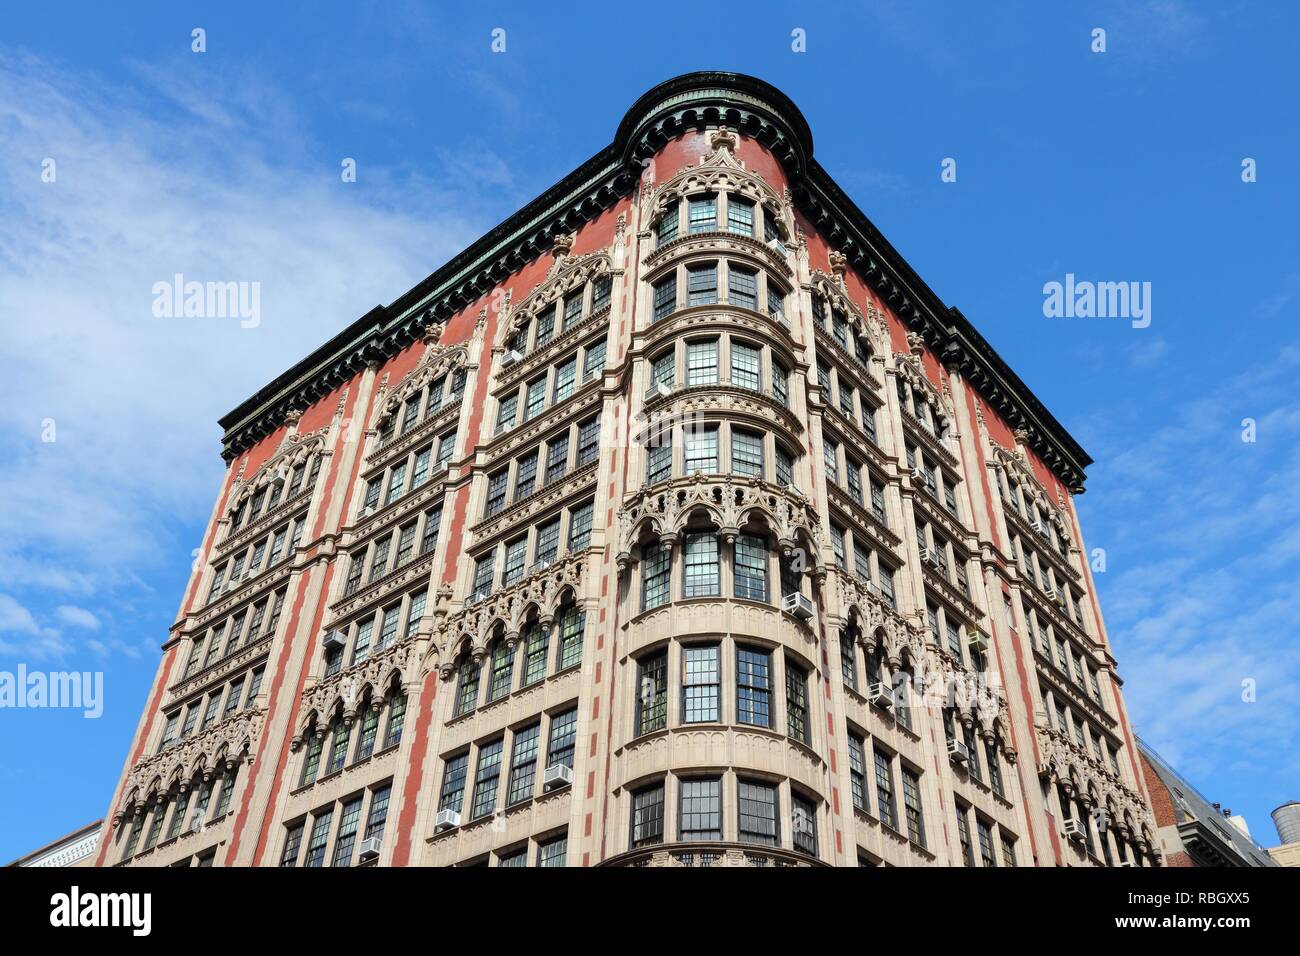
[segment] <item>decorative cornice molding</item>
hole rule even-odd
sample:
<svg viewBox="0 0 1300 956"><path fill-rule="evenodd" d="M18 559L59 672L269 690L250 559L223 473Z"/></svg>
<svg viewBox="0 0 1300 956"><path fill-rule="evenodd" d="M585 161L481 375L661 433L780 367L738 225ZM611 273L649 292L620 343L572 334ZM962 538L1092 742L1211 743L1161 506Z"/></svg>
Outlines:
<svg viewBox="0 0 1300 956"><path fill-rule="evenodd" d="M373 362L398 353L422 335L429 322L441 323L481 299L522 267L553 250L557 235L568 235L635 191L643 176L643 163L684 132L722 126L759 143L782 165L790 181L793 203L899 318L920 335L946 366L958 369L1012 427L1025 427L1032 448L1073 492L1083 491L1084 469L1092 461L957 309L947 308L814 159L811 131L799 110L781 91L756 78L729 72L699 72L676 77L644 94L625 115L610 145L388 306L376 307L221 419L226 461L283 424L289 411L309 407Z"/></svg>

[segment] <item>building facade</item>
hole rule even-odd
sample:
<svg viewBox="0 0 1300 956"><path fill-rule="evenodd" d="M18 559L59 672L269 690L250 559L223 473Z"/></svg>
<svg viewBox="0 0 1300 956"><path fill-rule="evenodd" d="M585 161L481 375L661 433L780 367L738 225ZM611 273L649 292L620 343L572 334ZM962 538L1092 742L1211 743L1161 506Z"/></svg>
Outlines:
<svg viewBox="0 0 1300 956"><path fill-rule="evenodd" d="M791 101L764 82L733 74L700 72L665 82L635 103L604 150L392 304L370 312L222 420L227 472L104 827L99 865L1156 865L1155 828L1074 506L1089 459L959 312L944 306L813 159L811 131Z"/></svg>
<svg viewBox="0 0 1300 956"><path fill-rule="evenodd" d="M1157 835L1165 865L1173 867L1253 867L1277 865L1269 851L1254 840L1244 818L1208 800L1149 745L1138 738L1139 756L1158 829Z"/></svg>

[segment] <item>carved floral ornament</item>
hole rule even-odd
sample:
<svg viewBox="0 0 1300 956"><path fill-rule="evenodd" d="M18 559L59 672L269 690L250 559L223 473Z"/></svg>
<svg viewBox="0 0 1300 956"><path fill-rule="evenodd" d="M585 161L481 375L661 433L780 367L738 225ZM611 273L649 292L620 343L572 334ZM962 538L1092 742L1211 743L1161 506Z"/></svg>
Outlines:
<svg viewBox="0 0 1300 956"><path fill-rule="evenodd" d="M1037 505L1055 527L1059 536L1069 546L1073 546L1073 537L1069 521L1065 514L1062 502L1053 502L1045 488L1034 473L1026 452L1027 435L1022 429L1015 432L1016 446L1014 452L992 442L992 453L989 466L1003 473L1010 487L1016 488L1027 503Z"/></svg>
<svg viewBox="0 0 1300 956"><path fill-rule="evenodd" d="M384 399L376 426L380 430L390 417L399 413L403 404L411 395L416 394L433 381L458 369L466 367L468 356L467 345L445 346L439 344L441 332L439 326L432 325L427 328L425 340L427 348L420 361Z"/></svg>
<svg viewBox="0 0 1300 956"><path fill-rule="evenodd" d="M1100 808L1106 812L1109 825L1113 825L1121 837L1134 843L1140 852L1158 854L1154 839L1154 817L1141 796L1129 786L1099 758L1070 740L1064 732L1051 727L1038 727L1037 733L1041 762L1038 775L1051 783L1060 785L1067 795L1077 800L1086 814Z"/></svg>
<svg viewBox="0 0 1300 956"><path fill-rule="evenodd" d="M952 708L963 726L976 727L988 746L1000 748L1010 763L1015 764L1017 757L1010 731L1009 710L1005 694L990 683L984 673L972 671L943 649L925 641L924 629L919 612L909 617L890 607L872 589L864 588L854 576L841 573L839 577L841 599L852 640L861 645L868 656L880 652L891 671L896 673L905 663L911 673L912 690L929 705Z"/></svg>
<svg viewBox="0 0 1300 956"><path fill-rule="evenodd" d="M633 551L646 536L653 535L665 546L672 547L693 520L703 515L730 545L742 531L754 525L763 526L785 558L802 548L806 550L809 568L821 582L827 571L820 563L820 523L815 509L801 496L758 480L732 476L712 476L698 474L639 491L625 502L619 513L620 545L616 560L621 574L631 565Z"/></svg>
<svg viewBox="0 0 1300 956"><path fill-rule="evenodd" d="M265 714L261 709L243 711L163 752L149 756L136 765L127 776L123 792L127 795L115 818L116 825L133 809L138 815L151 804L161 802L174 787L181 793L186 792L195 776L200 774L204 782L210 782L214 774L232 769L240 762L252 760L252 750L261 730Z"/></svg>
<svg viewBox="0 0 1300 956"><path fill-rule="evenodd" d="M896 353L895 358L895 369L900 378L907 382L915 393L919 392L934 410L936 416L938 431L942 435L953 425L954 419L952 403L947 393L936 388L925 372L922 357L924 350L924 340L918 333L908 333L907 338L909 349L908 353Z"/></svg>
<svg viewBox="0 0 1300 956"><path fill-rule="evenodd" d="M736 135L726 127L720 127L710 135L711 154L702 157L697 165L686 167L648 194L649 202L642 222L655 222L673 205L682 198L693 194L723 191L749 199L775 217L786 236L790 235L784 210L790 205L762 177L750 170L733 154L739 142Z"/></svg>
<svg viewBox="0 0 1300 956"><path fill-rule="evenodd" d="M305 464L313 453L324 451L328 426L302 436L293 431L299 418L294 418L290 423L290 429L276 453L259 467L252 477L238 481L238 485L231 497L231 504L227 514L233 514L259 490L277 481L287 484L295 467Z"/></svg>
<svg viewBox="0 0 1300 956"><path fill-rule="evenodd" d="M589 282L607 275L612 275L614 270L611 257L607 251L597 251L573 258L567 256L573 242L572 237L562 236L556 238L555 261L547 278L516 306L509 310L509 321L502 323L504 341L538 315L553 307L558 300L575 290L580 290Z"/></svg>
<svg viewBox="0 0 1300 956"><path fill-rule="evenodd" d="M867 341L873 357L883 357L886 341L886 334L882 313L870 304L865 314L849 296L844 281L845 258L839 253L831 252L832 276L819 269L811 271L809 286L813 294L824 298L831 309L844 314L854 335Z"/></svg>

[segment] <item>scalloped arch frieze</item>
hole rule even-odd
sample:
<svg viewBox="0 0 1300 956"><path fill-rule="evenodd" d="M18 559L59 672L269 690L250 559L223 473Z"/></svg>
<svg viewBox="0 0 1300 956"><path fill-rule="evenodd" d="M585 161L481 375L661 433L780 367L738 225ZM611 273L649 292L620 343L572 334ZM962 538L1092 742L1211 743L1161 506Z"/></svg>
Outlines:
<svg viewBox="0 0 1300 956"><path fill-rule="evenodd" d="M488 644L498 625L502 625L507 641L517 640L530 616L535 613L542 626L549 627L564 604L581 599L588 558L588 551L569 555L542 569L537 570L518 581L453 614L448 614L446 606L451 591L440 592L432 638L422 671L437 669L442 680L449 680L454 673L456 661L461 654L467 652L480 661L486 656Z"/></svg>
<svg viewBox="0 0 1300 956"><path fill-rule="evenodd" d="M122 790L126 795L120 812L124 814L131 808L176 785L186 786L196 774L204 774L205 779L224 763L228 765L246 759L250 761L265 719L265 710L252 708L229 718L171 748L143 759L128 774Z"/></svg>
<svg viewBox="0 0 1300 956"><path fill-rule="evenodd" d="M883 313L873 305L869 303L865 312L850 296L844 282L844 271L840 268L836 268L833 276L819 269L812 270L807 286L811 292L826 299L831 308L846 315L852 332L857 336L866 340L871 349L872 356L884 356L888 340ZM842 262L844 257L840 256L832 262Z"/></svg>
<svg viewBox="0 0 1300 956"><path fill-rule="evenodd" d="M572 291L582 289L588 282L616 272L611 255L602 250L571 258L564 254L557 245L557 261L551 274L544 280L517 305L511 308L509 321L502 323L502 341Z"/></svg>
<svg viewBox="0 0 1300 956"><path fill-rule="evenodd" d="M1154 833L1156 828L1154 816L1139 793L1130 787L1100 759L1070 739L1066 733L1055 728L1039 726L1036 730L1040 758L1039 775L1050 782L1062 786L1070 796L1080 800L1086 811L1101 806L1115 817L1120 836L1137 843L1140 852L1155 851Z"/></svg>
<svg viewBox="0 0 1300 956"><path fill-rule="evenodd" d="M407 687L418 677L417 670L422 654L418 635L400 641L370 656L362 663L348 668L319 682L304 694L301 702L298 729L291 741L291 750L297 750L314 724L316 734L323 734L326 727L335 716L340 716L349 727L360 713L362 703L368 700L371 708L378 712L387 691L395 682Z"/></svg>
<svg viewBox="0 0 1300 956"><path fill-rule="evenodd" d="M725 536L733 537L755 522L763 526L784 554L806 546L810 555L819 560L821 539L820 520L814 507L801 495L791 490L748 477L695 474L644 488L626 500L619 512L620 544L617 560L620 572L625 571L642 536L648 532L667 542L678 540L690 522L702 514ZM821 578L826 570L818 566L812 570Z"/></svg>

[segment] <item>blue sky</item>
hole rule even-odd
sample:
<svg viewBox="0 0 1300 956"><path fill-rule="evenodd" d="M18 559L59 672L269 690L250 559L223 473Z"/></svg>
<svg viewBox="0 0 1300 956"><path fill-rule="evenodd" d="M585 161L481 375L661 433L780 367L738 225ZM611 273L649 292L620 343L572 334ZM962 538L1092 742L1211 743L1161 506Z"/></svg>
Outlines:
<svg viewBox="0 0 1300 956"><path fill-rule="evenodd" d="M625 110L651 85L689 69L735 69L765 78L789 94L811 122L818 159L946 302L961 308L1096 460L1081 507L1088 546L1107 551L1099 587L1133 722L1204 794L1245 815L1261 843L1277 842L1267 811L1300 795L1300 653L1295 608L1300 565L1300 273L1295 224L1300 156L1293 41L1300 15L1288 5L1239 3L931 4L899 2L749 5L746 19L686 30L646 9L627 20L610 4L387 4L381 17L360 5L268 4L134 4L128 20L114 4L15 6L0 35L0 362L9 396L0 409L0 666L104 672L104 717L89 721L73 710L0 710L0 862L104 814L222 473L217 418L350 320L397 295L607 143ZM176 274L261 282L261 324L153 318L151 286ZM1045 319L1042 286L1069 273L1091 280L1151 282L1152 325L1141 330L1120 319ZM207 30L207 53L190 52L192 28ZM357 160L357 183L340 182L342 158ZM1107 52L1090 52L1092 28L1107 29ZM1244 157L1257 160L1258 182L1241 182ZM957 160L957 182L939 181L944 158ZM506 53L491 53L491 30L506 30ZM791 51L793 29L806 30L807 53ZM56 160L56 182L40 181L44 158ZM1242 442L1244 418L1256 421L1256 441ZM54 419L56 441L41 441L44 420Z"/></svg>

